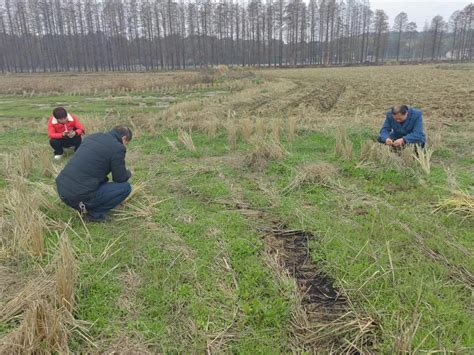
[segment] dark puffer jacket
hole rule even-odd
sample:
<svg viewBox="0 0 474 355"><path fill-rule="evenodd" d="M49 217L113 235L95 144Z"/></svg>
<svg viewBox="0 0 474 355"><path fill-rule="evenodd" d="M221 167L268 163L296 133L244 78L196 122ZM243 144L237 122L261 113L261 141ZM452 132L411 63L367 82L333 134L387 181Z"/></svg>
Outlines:
<svg viewBox="0 0 474 355"><path fill-rule="evenodd" d="M125 159L126 149L121 140L119 132L113 130L106 133L98 133L92 134L85 138L80 147L75 153L56 179L57 188L59 195L63 201L67 201L69 205L73 206L81 202L87 202L94 198L99 185L107 181L107 175L112 172L112 178L114 182L125 182L130 178L131 174L126 168Z"/></svg>

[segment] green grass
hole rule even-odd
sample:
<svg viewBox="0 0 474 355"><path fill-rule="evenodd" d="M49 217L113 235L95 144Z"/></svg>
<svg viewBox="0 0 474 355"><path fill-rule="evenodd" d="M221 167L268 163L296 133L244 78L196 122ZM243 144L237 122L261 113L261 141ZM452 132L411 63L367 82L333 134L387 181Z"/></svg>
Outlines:
<svg viewBox="0 0 474 355"><path fill-rule="evenodd" d="M292 285L275 275L265 262L265 242L256 228L270 222L253 220L222 204L223 200L246 202L255 208L262 208L289 227L307 230L316 235L309 245L312 258L350 298L357 311L375 319L378 340L372 346L373 351L387 353L395 351L395 339L419 317L420 323L411 346L412 350L444 350L458 352L473 346L472 287L462 279L462 267L473 273L473 221L456 214L432 213L440 198L450 196L444 165L457 157L448 146L435 151L431 175L423 175L416 166L402 170L377 166L359 166L358 159L361 142L373 137L373 131L359 126L348 131L354 146L354 158L347 162L334 155L334 130L300 132L293 144L283 143L289 153L282 161L269 163L263 171L256 172L242 163L251 146L239 141L237 152L229 149L225 132L219 131L214 139L193 130L192 135L197 152L188 151L178 143L176 131L160 130L158 135L143 134L128 147L135 158L129 162L135 174L131 182L146 180L148 195L159 202L151 216L133 218L108 224L88 225L88 232L73 211L60 204L56 196L49 197L58 207L45 213L54 220L70 221L78 236L70 233L78 260L79 279L77 283L75 317L92 323L89 335L98 342L100 351L112 347L122 336L149 344L152 350L165 353L201 352L225 340L217 350L233 353L286 353L290 351L292 306L294 302ZM153 93L141 93L139 98L127 101L90 100L87 96L0 97L0 118L12 117L33 119L46 116L54 105L62 103L78 114L104 114L110 107L126 116L139 112L156 112L158 108L136 106L137 102L154 103ZM300 166L321 161L333 164L339 171L334 186L306 185L284 194L283 190L297 174ZM0 148L4 152L12 152L31 143L47 147L47 135L24 128L0 132ZM451 169L463 189L474 185L473 175L468 172L473 158L463 157ZM90 346L77 336L70 340L72 351L86 351ZM48 237L48 257L53 253L58 236L50 231ZM53 179L43 178L36 169L29 180L54 184ZM177 142L179 149L176 153L167 143L166 139ZM0 333L7 333L14 325L0 325ZM8 189L8 182L2 178L0 184L2 190ZM25 273L28 267L19 265L18 271ZM178 100L187 99L184 92ZM44 109L34 105L48 104ZM46 256L41 262L44 266L48 260ZM189 93L192 98L201 94Z"/></svg>

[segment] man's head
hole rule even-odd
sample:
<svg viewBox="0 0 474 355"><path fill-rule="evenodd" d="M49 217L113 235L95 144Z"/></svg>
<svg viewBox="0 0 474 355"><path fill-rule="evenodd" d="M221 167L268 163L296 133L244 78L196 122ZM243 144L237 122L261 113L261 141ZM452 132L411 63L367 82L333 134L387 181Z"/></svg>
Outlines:
<svg viewBox="0 0 474 355"><path fill-rule="evenodd" d="M408 106L406 105L395 105L397 106L393 106L391 110L394 120L400 123L405 121L408 115Z"/></svg>
<svg viewBox="0 0 474 355"><path fill-rule="evenodd" d="M128 144L132 139L132 132L130 128L126 126L122 125L121 125L113 127L115 128L112 129L119 134L122 139L122 142L126 147Z"/></svg>
<svg viewBox="0 0 474 355"><path fill-rule="evenodd" d="M53 116L61 123L62 123L66 122L67 118L68 115L66 110L62 107L58 107L53 110Z"/></svg>

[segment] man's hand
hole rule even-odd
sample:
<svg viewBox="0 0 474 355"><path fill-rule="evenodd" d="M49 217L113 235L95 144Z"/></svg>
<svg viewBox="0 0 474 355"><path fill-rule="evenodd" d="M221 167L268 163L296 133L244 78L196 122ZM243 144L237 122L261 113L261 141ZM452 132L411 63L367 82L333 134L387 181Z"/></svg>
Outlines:
<svg viewBox="0 0 474 355"><path fill-rule="evenodd" d="M385 145L392 146L394 142L389 138L387 138L385 142Z"/></svg>
<svg viewBox="0 0 474 355"><path fill-rule="evenodd" d="M68 136L69 138L73 138L76 134L76 131L72 130L73 131L69 131Z"/></svg>
<svg viewBox="0 0 474 355"><path fill-rule="evenodd" d="M399 138L401 139L398 139L393 142L393 146L400 147L404 145L405 143L403 138Z"/></svg>
<svg viewBox="0 0 474 355"><path fill-rule="evenodd" d="M69 137L69 133L71 132L68 131L64 131L62 134L63 137Z"/></svg>

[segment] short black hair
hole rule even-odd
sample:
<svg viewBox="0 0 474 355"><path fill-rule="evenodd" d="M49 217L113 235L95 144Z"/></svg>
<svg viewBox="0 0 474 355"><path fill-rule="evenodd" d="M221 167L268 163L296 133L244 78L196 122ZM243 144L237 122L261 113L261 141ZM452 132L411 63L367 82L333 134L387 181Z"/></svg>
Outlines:
<svg viewBox="0 0 474 355"><path fill-rule="evenodd" d="M406 105L395 105L397 106L393 106L391 109L392 114L403 114L403 115L407 113L408 111L408 106Z"/></svg>
<svg viewBox="0 0 474 355"><path fill-rule="evenodd" d="M62 107L58 107L53 110L53 115L56 119L60 119L68 117L67 116L67 111Z"/></svg>
<svg viewBox="0 0 474 355"><path fill-rule="evenodd" d="M130 141L132 140L132 132L130 128L124 125L118 125L113 128L113 130L119 133L121 137L126 136L129 142Z"/></svg>

